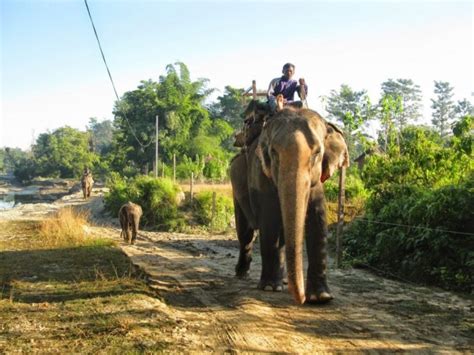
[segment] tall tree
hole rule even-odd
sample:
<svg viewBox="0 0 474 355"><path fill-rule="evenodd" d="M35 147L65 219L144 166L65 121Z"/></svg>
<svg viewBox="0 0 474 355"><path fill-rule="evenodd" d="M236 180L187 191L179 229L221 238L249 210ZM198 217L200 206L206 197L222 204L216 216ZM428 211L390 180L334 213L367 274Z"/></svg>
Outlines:
<svg viewBox="0 0 474 355"><path fill-rule="evenodd" d="M97 118L89 118L89 124L86 129L90 132L92 150L96 153L102 156L109 152L111 148L112 141L113 135L113 123L109 120L105 120L101 122L98 121Z"/></svg>
<svg viewBox="0 0 474 355"><path fill-rule="evenodd" d="M66 126L57 129L51 133L44 133L39 135L32 149L35 163L37 168L35 173L40 176L55 176L63 178L71 178L79 176L85 166L92 167L98 160L98 156L94 153L90 151L89 140L89 133L80 131L70 127Z"/></svg>
<svg viewBox="0 0 474 355"><path fill-rule="evenodd" d="M240 129L242 126L242 115L248 103L243 97L244 89L242 88L234 88L230 86L226 86L225 90L223 95L217 97L217 102L213 103L209 108L211 114L211 118L221 118L228 122L234 129Z"/></svg>
<svg viewBox="0 0 474 355"><path fill-rule="evenodd" d="M114 158L111 166L115 169L131 169L133 173L139 171L147 171L153 164L155 153L155 117L159 115L159 156L160 162L170 163L174 153L179 157L193 157L197 152L192 142L202 142L198 154L203 154L207 147L212 147L213 153L230 135L228 125L221 121L211 120L209 113L204 104L207 97L212 93L212 89L208 89L208 79L191 80L189 71L185 64L179 62L166 67L166 74L160 76L158 82L150 80L141 82L136 90L124 93L121 103L117 103L114 112L116 117L114 123L116 129L114 133ZM201 138L213 134L215 135L211 144L206 140Z"/></svg>
<svg viewBox="0 0 474 355"><path fill-rule="evenodd" d="M382 128L382 129L379 133L379 145L383 147L385 152L393 149L399 147L399 134L402 130L397 130L395 126L397 121L395 117L400 117L403 111L402 97L391 94L383 94L378 106L378 115Z"/></svg>
<svg viewBox="0 0 474 355"><path fill-rule="evenodd" d="M348 144L350 154L353 159L364 151L364 146L365 138L362 133L357 131L362 127L364 123L371 119L373 114L373 108L366 90L355 91L347 85L342 84L339 91L332 90L327 100L327 105L326 110L329 114L329 117L342 123L346 134L346 140Z"/></svg>
<svg viewBox="0 0 474 355"><path fill-rule="evenodd" d="M474 116L474 107L470 102L469 100L465 99L458 101L456 106L454 109L455 112L457 117L459 118L467 116Z"/></svg>
<svg viewBox="0 0 474 355"><path fill-rule="evenodd" d="M421 115L420 111L422 107L421 103L422 99L421 91L419 85L417 85L410 79L390 79L382 83L381 87L382 89L382 97L390 96L395 100L401 100L402 109L394 117L394 121L398 127L399 130L403 129L411 120L411 124L418 119ZM400 97L400 99L396 98Z"/></svg>
<svg viewBox="0 0 474 355"><path fill-rule="evenodd" d="M435 99L431 99L432 103L431 108L434 110L432 114L432 122L442 137L446 136L450 132L449 128L456 114L455 109L454 103L452 99L453 95L453 90L454 88L450 86L449 82L435 81L434 83L435 87L434 92L437 95Z"/></svg>

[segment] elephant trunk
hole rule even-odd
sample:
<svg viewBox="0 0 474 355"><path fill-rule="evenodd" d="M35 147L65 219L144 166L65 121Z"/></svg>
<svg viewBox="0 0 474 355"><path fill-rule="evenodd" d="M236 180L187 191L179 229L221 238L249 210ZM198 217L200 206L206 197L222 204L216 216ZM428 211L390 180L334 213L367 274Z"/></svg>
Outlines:
<svg viewBox="0 0 474 355"><path fill-rule="evenodd" d="M298 167L293 167L281 173L279 179L280 184L278 189L282 211L283 228L285 240L288 280L288 288L297 303L301 304L305 303L304 277L303 268L303 241L308 198L310 182L308 174L298 172Z"/></svg>

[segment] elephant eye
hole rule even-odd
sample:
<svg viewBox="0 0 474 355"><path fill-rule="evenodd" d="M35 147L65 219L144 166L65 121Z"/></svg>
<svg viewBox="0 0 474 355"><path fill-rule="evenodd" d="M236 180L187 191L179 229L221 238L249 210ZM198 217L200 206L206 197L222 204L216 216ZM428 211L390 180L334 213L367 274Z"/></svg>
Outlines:
<svg viewBox="0 0 474 355"><path fill-rule="evenodd" d="M312 153L310 159L310 164L313 165L314 165L317 157L321 152L321 149L318 149Z"/></svg>

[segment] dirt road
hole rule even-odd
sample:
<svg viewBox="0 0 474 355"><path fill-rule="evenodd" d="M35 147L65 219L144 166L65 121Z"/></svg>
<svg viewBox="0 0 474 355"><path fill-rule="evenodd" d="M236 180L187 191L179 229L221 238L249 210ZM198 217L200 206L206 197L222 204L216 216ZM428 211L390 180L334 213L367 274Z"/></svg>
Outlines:
<svg viewBox="0 0 474 355"><path fill-rule="evenodd" d="M324 306L296 306L286 290L280 293L260 291L256 289L261 265L257 242L249 280L238 280L233 276L238 254L238 245L235 235L189 235L174 233L145 232L140 232L136 246L128 246L121 242L121 246L130 259L148 274L150 286L157 291L157 298L164 301L154 304L171 319L175 319L178 325L169 336L178 349L193 351L268 352L288 353L355 352L422 352L469 353L473 351L474 307L470 299L433 288L419 287L382 278L361 270L338 270L331 268L329 272L329 283L335 297L333 302ZM63 199L55 205L79 204L92 210L96 225L93 232L119 240L119 230L114 220L101 217L101 197L97 195L86 204L76 194Z"/></svg>

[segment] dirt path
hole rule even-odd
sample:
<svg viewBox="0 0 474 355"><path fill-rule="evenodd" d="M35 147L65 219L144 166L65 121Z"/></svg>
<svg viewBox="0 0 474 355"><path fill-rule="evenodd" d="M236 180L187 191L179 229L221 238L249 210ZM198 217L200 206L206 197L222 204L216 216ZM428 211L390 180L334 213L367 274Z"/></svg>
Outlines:
<svg viewBox="0 0 474 355"><path fill-rule="evenodd" d="M295 306L286 289L283 293L265 292L256 289L261 265L257 243L249 280L234 279L234 269L238 254L238 244L235 236L221 235L189 235L174 233L145 232L140 233L137 244L133 247L120 242L121 247L131 260L148 273L150 284L164 300L165 305L161 304L159 309L179 324L169 336L178 348L193 351L209 350L239 352L317 353L324 352L381 352L385 351L467 353L473 352L474 306L469 299L433 288L419 287L385 279L361 270L338 270L331 268L329 272L329 280L335 299L331 304L323 306ZM72 204L81 205L91 210L96 225L93 232L119 240L119 230L115 220L101 217L102 203L99 195L85 204L77 193L66 197L49 206L25 208L22 214L13 211L0 213L0 219L10 218L15 219L33 215L40 216L42 211Z"/></svg>

